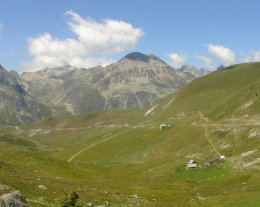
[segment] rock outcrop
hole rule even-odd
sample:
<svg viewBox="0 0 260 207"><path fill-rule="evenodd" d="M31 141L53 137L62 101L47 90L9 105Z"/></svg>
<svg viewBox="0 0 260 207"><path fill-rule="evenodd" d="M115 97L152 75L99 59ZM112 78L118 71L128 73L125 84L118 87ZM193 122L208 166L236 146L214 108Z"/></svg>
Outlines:
<svg viewBox="0 0 260 207"><path fill-rule="evenodd" d="M29 207L26 200L22 194L18 191L17 190L13 190L11 187L4 185L0 185L0 207Z"/></svg>

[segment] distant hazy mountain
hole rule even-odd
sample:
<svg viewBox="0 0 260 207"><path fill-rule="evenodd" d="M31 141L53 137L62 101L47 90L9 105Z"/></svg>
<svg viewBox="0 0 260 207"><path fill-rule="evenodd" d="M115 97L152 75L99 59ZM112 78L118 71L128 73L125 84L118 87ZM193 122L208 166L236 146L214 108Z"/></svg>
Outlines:
<svg viewBox="0 0 260 207"><path fill-rule="evenodd" d="M209 73L210 73L210 71L202 69L199 69L192 65L183 65L179 70L179 71L190 74L196 77L200 77Z"/></svg>
<svg viewBox="0 0 260 207"><path fill-rule="evenodd" d="M217 68L217 70L220 70L225 68L225 66L223 65L219 65Z"/></svg>
<svg viewBox="0 0 260 207"><path fill-rule="evenodd" d="M29 95L17 81L17 77L20 76L15 72L7 72L0 64L0 124L17 124L31 122L31 121L39 119L44 116L47 116L51 114L49 108L40 103L33 97Z"/></svg>
<svg viewBox="0 0 260 207"><path fill-rule="evenodd" d="M23 86L28 93L35 97L41 102L51 107L53 115L63 113L67 111L65 107L59 104L65 95L63 91L64 87L64 83L71 75L75 69L70 66L62 66L64 67L52 68L47 68L40 71L34 72L26 72L21 75L19 81ZM59 107L55 106L59 105Z"/></svg>
<svg viewBox="0 0 260 207"><path fill-rule="evenodd" d="M52 107L54 114L63 112L74 114L111 108L139 108L152 103L156 100L176 91L184 86L195 77L193 75L179 71L171 67L159 58L153 55L145 55L141 53L135 52L127 55L117 62L106 67L97 67L90 69L76 69L68 66L57 68L49 68L36 72L28 72L21 75L21 82L25 88L29 93L40 101Z"/></svg>

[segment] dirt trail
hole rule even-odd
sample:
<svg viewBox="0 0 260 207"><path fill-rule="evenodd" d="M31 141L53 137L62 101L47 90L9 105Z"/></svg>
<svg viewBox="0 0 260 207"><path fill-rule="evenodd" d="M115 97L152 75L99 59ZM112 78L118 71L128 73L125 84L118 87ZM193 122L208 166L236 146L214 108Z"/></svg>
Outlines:
<svg viewBox="0 0 260 207"><path fill-rule="evenodd" d="M213 127L227 127L234 128L234 135L236 135L236 128L242 126L260 126L260 122L252 123L234 123L232 120L232 123L225 123L221 124L215 123L213 122L209 119L200 111L198 111L198 113L199 117L202 122L203 123L197 123L195 122L191 124L191 126L204 127L204 135L207 140L207 141L210 146L219 157L221 155L214 144L210 138L208 128ZM28 131L30 137L38 133L49 133L53 131L57 131L70 130L75 131L83 129L92 128L105 128L103 127L112 128L133 128L154 127L158 127L158 123L150 123L150 124L143 125L145 124L133 125L124 124L114 125L100 125L83 127L67 128L56 128L51 130L38 128L40 129L33 129ZM110 137L111 134L104 135L101 139L102 139L86 147L75 154L66 161L70 162L73 160L79 155L85 151L92 148L101 143L107 141L111 139L117 135L117 133L111 136Z"/></svg>
<svg viewBox="0 0 260 207"><path fill-rule="evenodd" d="M208 126L204 125L204 131L205 129L204 135L205 133L205 138L206 138L209 144L213 149L216 153L217 154L220 156L221 155L214 145L210 138L208 136L208 132L207 127Z"/></svg>
<svg viewBox="0 0 260 207"><path fill-rule="evenodd" d="M30 137L32 137L38 133L48 134L49 133L57 131L72 131L74 132L80 130L88 129L109 128L131 128L131 129L148 127L152 127L154 126L153 124L145 125L141 123L138 125L130 125L127 123L123 124L119 124L101 125L96 125L81 127L67 127L49 128L38 128L26 130L27 135ZM23 130L22 133L25 133ZM158 125L159 124L155 125L158 126Z"/></svg>
<svg viewBox="0 0 260 207"><path fill-rule="evenodd" d="M110 136L106 138L102 140L96 142L83 149L77 153L75 154L66 161L70 162L76 157L83 152L101 143L111 139L117 135L117 133L111 136L108 135L112 135L110 134L106 135L103 137Z"/></svg>
<svg viewBox="0 0 260 207"><path fill-rule="evenodd" d="M210 121L200 110L199 113L200 119L204 121L206 123L201 125L204 126L204 135L207 140L209 144L216 153L216 154L220 156L221 155L217 149L216 148L212 141L209 137L208 134L208 130L207 126L211 126L208 124Z"/></svg>

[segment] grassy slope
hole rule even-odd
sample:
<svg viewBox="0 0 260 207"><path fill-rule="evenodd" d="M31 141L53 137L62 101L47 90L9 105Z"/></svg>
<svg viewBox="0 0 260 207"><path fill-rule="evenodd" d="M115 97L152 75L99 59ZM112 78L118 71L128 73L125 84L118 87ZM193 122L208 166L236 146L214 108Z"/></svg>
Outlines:
<svg viewBox="0 0 260 207"><path fill-rule="evenodd" d="M97 204L101 204L105 200L110 200L112 206L125 206L129 204L145 206L214 206L218 207L227 206L256 206L260 205L259 163L248 165L259 157L259 144L260 126L247 124L259 124L260 67L259 63L237 65L211 74L194 81L177 94L167 97L160 101L154 111L154 115L144 117L146 110L134 111L104 111L80 116L56 118L49 118L29 126L24 127L21 135L15 135L16 128L0 128L4 137L15 136L17 143L6 143L1 145L0 176L0 182L8 184L21 189L29 199L31 206L39 205L46 206L50 205L65 192L74 189L78 191L84 202L93 201ZM200 163L219 157L217 152L226 156L227 160L218 166L205 169L186 170L185 165L189 159L195 159ZM172 124L170 128L160 131L159 123ZM36 187L41 184L46 185L49 190L43 191ZM127 196L135 193L142 198L132 199ZM81 151L84 150L68 163L67 159ZM246 156L240 155L249 151L254 151ZM21 147L21 143L29 143L26 147ZM257 136L249 136L255 131Z"/></svg>
<svg viewBox="0 0 260 207"><path fill-rule="evenodd" d="M167 110L162 110L160 118L165 119L170 113L172 114L182 112L197 111L201 111L215 121L234 115L241 116L236 109L253 99L255 107L251 107L249 115L253 115L254 111L260 110L256 107L259 103L260 89L260 63L245 63L239 65L233 66L229 68L209 74L201 78L195 80L177 94L177 96L172 107ZM172 97L168 97L164 100L166 101Z"/></svg>

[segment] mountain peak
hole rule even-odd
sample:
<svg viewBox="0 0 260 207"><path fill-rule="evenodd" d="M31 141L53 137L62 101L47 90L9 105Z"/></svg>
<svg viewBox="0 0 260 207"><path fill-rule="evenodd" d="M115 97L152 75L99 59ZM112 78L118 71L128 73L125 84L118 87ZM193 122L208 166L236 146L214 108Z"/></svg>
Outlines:
<svg viewBox="0 0 260 207"><path fill-rule="evenodd" d="M154 60L162 62L165 62L160 59L160 58L156 56L151 54L149 55L138 52L133 52L128 54L122 59L127 59L129 60L136 61L149 62L150 60Z"/></svg>
<svg viewBox="0 0 260 207"><path fill-rule="evenodd" d="M200 77L209 73L209 71L205 70L199 69L192 65L184 64L186 65L184 65L178 69L180 71L186 73L188 73L196 77Z"/></svg>
<svg viewBox="0 0 260 207"><path fill-rule="evenodd" d="M47 67L39 71L40 72L48 72L50 73L58 71L71 71L77 69L77 68L70 65L62 65L64 66L54 67Z"/></svg>
<svg viewBox="0 0 260 207"><path fill-rule="evenodd" d="M0 70L5 71L6 71L4 67L0 64Z"/></svg>
<svg viewBox="0 0 260 207"><path fill-rule="evenodd" d="M128 54L123 58L135 61L138 61L149 62L149 58L150 60L149 56L139 52L133 52Z"/></svg>

